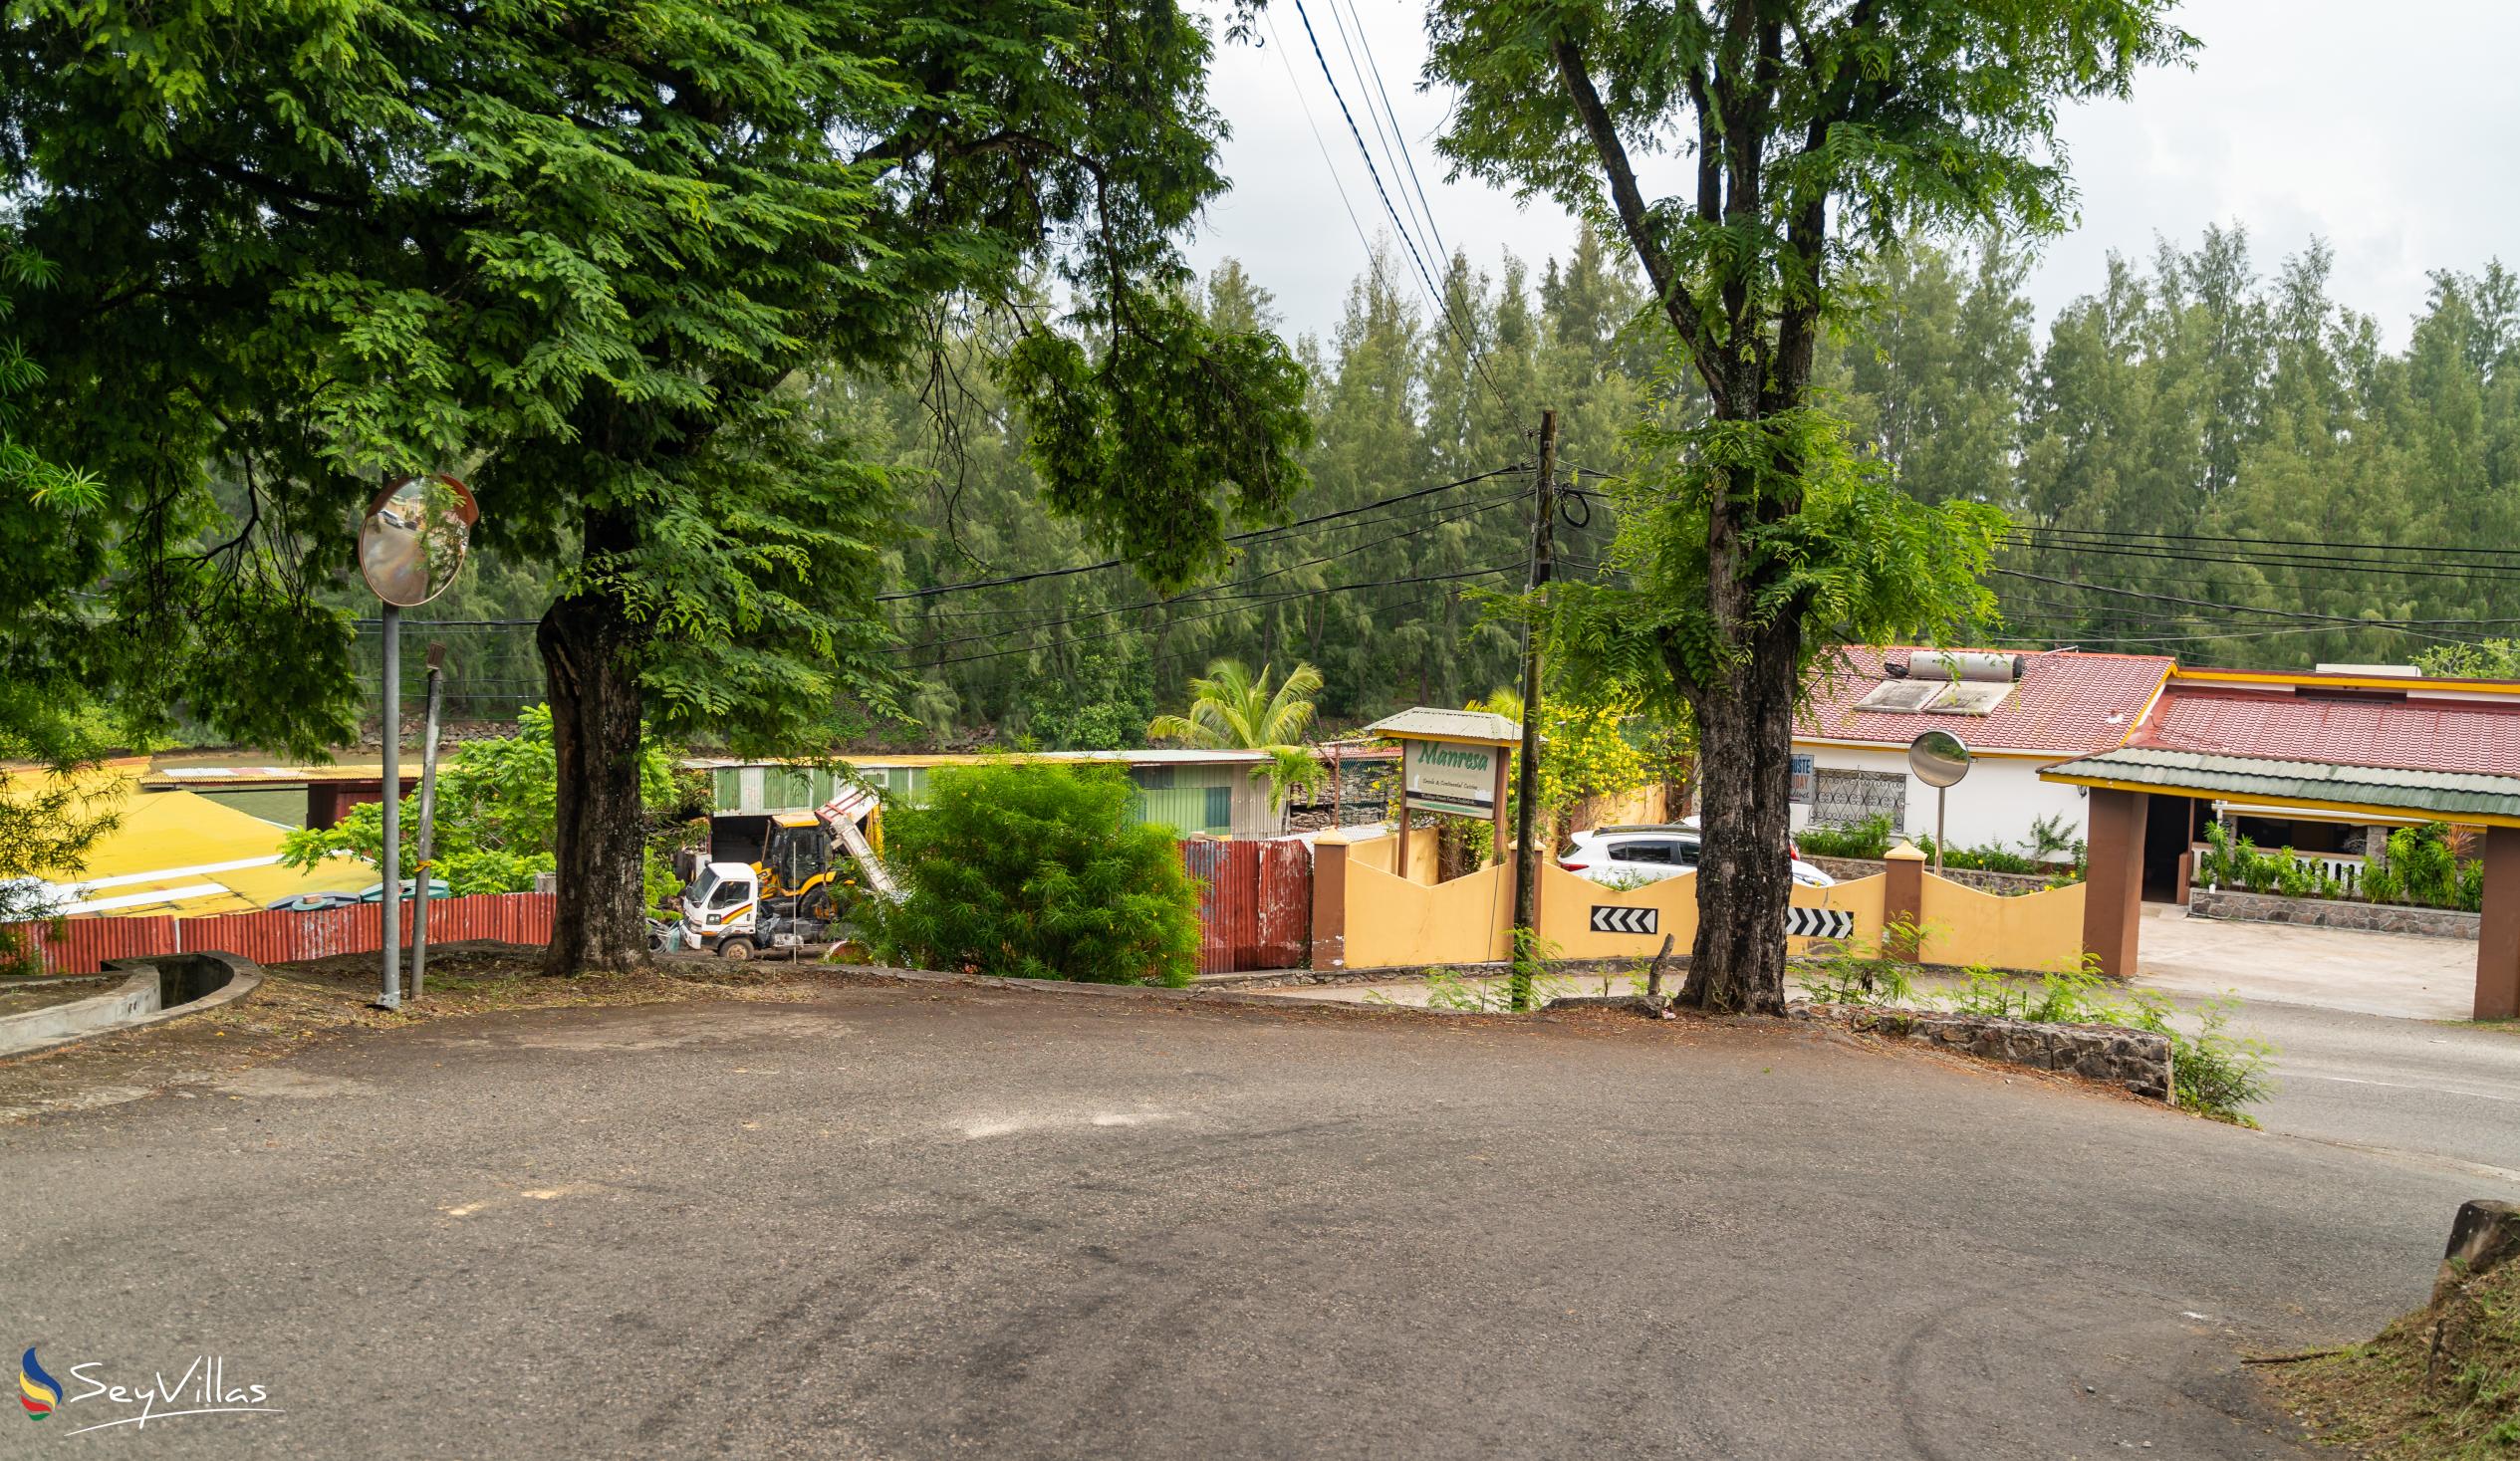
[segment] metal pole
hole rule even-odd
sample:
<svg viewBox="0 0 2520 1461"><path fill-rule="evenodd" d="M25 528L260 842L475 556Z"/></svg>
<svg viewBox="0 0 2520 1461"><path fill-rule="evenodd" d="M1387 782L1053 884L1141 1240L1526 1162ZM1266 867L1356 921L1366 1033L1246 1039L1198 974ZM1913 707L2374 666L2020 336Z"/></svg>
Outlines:
<svg viewBox="0 0 2520 1461"><path fill-rule="evenodd" d="M415 1002L423 994L430 892L433 876L433 802L439 740L442 672L446 646L433 641L427 649L424 730L417 827L415 840L417 898L412 915L412 953L409 995Z"/></svg>
<svg viewBox="0 0 2520 1461"><path fill-rule="evenodd" d="M1535 824L1541 742L1542 692L1540 641L1536 621L1526 621L1524 643L1520 758L1516 783L1515 960L1509 986L1511 1008L1518 1011L1529 1008L1532 993L1530 969L1521 957L1536 925L1538 864ZM1553 409L1542 411L1529 585L1535 615L1544 601L1553 566L1554 475L1557 449L1557 415Z"/></svg>
<svg viewBox="0 0 2520 1461"><path fill-rule="evenodd" d="M1936 828L1934 838L1934 873L1938 876L1943 872L1944 846L1945 842L1944 817L1948 787L1937 787Z"/></svg>
<svg viewBox="0 0 2520 1461"><path fill-rule="evenodd" d="M400 609L389 602L381 606L382 644L381 793L382 825L380 910L382 942L382 987L378 1006L388 1010L400 1008L400 986L399 710L399 648Z"/></svg>

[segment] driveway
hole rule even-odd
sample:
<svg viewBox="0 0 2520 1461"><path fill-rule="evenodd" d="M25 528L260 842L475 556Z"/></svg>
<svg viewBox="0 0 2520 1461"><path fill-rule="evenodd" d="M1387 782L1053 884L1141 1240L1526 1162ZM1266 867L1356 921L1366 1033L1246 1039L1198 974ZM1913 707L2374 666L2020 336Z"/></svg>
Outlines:
<svg viewBox="0 0 2520 1461"><path fill-rule="evenodd" d="M2184 906L2146 902L2139 931L2139 982L2177 993L2208 996L2235 993L2248 1002L2274 1002L2408 1019L2467 1021L2474 1009L2476 943L2411 935L2189 917Z"/></svg>
<svg viewBox="0 0 2520 1461"><path fill-rule="evenodd" d="M2215 1125L2127 1099L1788 1027L1567 1018L1529 1024L947 988L856 986L797 1004L691 1004L495 1015L342 1038L211 1087L0 1128L0 1311L72 1394L60 1417L12 1432L30 1455L74 1455L118 1437L188 1456L402 1456L1688 1457L2296 1456L2235 1354L2349 1339L2421 1301L2455 1204L2520 1185L2362 1150ZM113 1408L69 1379L175 1376L198 1353L287 1413L186 1416L83 1436Z"/></svg>

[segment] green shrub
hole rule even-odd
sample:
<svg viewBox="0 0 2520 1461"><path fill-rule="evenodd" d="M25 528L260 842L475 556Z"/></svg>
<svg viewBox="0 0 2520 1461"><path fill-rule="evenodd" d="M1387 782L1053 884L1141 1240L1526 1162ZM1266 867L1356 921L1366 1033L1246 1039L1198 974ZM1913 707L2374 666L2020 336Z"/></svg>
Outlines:
<svg viewBox="0 0 2520 1461"><path fill-rule="evenodd" d="M2238 1000L2207 1001L2197 1009L2197 1030L2191 1035L2171 1023L2175 1008L2167 998L2153 991L2136 990L2125 1005L2113 1006L2113 1023L2165 1035L2171 1042L2174 1097L2182 1108L2220 1120L2254 1127L2257 1123L2240 1109L2265 1097L2270 1087L2268 1074L2273 1048L2261 1041L2229 1035L2227 1027Z"/></svg>
<svg viewBox="0 0 2520 1461"><path fill-rule="evenodd" d="M1876 814L1859 822L1843 827L1812 826L1798 833L1795 840L1806 856L1824 856L1857 859L1878 859L1886 854L1895 836L1891 820L1888 814Z"/></svg>
<svg viewBox="0 0 2520 1461"><path fill-rule="evenodd" d="M1007 763L937 769L930 778L928 805L886 812L884 861L903 889L899 902L871 909L876 948L886 960L995 975L1114 983L1188 984L1195 975L1199 935L1197 888L1183 871L1172 833L1137 822L1133 785L1118 768Z"/></svg>

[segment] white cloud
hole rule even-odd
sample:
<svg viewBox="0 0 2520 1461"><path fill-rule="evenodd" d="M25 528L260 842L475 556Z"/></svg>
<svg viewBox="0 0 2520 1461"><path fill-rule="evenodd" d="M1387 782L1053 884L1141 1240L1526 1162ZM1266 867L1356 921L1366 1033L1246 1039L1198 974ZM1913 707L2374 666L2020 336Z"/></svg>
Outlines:
<svg viewBox="0 0 2520 1461"><path fill-rule="evenodd" d="M2245 223L2264 272L2317 235L2336 249L2335 297L2376 316L2391 341L2401 341L2435 268L2476 269L2493 256L2520 265L2520 88L2511 63L2520 53L2520 2L2505 0L2191 0L2179 21L2204 44L2194 69L2152 71L2138 80L2134 101L2075 108L2061 124L2081 191L2080 226L2050 243L2029 284L2042 318L2098 285L2108 251L2148 257L2156 236L2191 245L2207 223ZM1231 254L1274 294L1291 330L1328 332L1365 252L1331 179L1334 165L1369 236L1391 230L1290 0L1274 0L1268 19L1284 46L1221 45L1212 81L1214 101L1236 129L1222 156L1234 190L1211 207L1191 252L1202 268ZM1481 182L1445 183L1431 145L1450 99L1416 87L1424 56L1421 7L1401 0L1305 0L1358 126L1375 142L1369 110L1334 19L1362 25L1442 234L1489 271L1508 249L1532 262L1565 249L1574 225L1554 204L1523 206ZM1406 206L1381 147L1374 152L1395 206ZM1302 109L1308 102L1332 160L1327 165Z"/></svg>

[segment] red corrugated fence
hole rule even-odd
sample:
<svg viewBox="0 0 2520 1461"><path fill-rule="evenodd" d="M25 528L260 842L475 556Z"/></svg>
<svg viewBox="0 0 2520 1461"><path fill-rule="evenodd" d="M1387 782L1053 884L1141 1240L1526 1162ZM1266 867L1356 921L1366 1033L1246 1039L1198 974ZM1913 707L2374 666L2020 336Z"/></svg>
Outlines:
<svg viewBox="0 0 2520 1461"><path fill-rule="evenodd" d="M1199 901L1202 932L1199 971L1208 973L1304 967L1309 964L1313 882L1311 848L1296 839L1235 842L1185 841L1179 845L1186 872L1206 884Z"/></svg>
<svg viewBox="0 0 2520 1461"><path fill-rule="evenodd" d="M382 949L381 904L362 904L307 912L265 911L197 917L87 917L66 919L56 924L25 923L12 926L41 955L46 973L95 973L110 959L198 950L228 951L262 963L281 963ZM556 894L514 893L436 899L428 906L431 945L482 938L530 945L548 942ZM410 905L406 903L402 940L408 944Z"/></svg>

